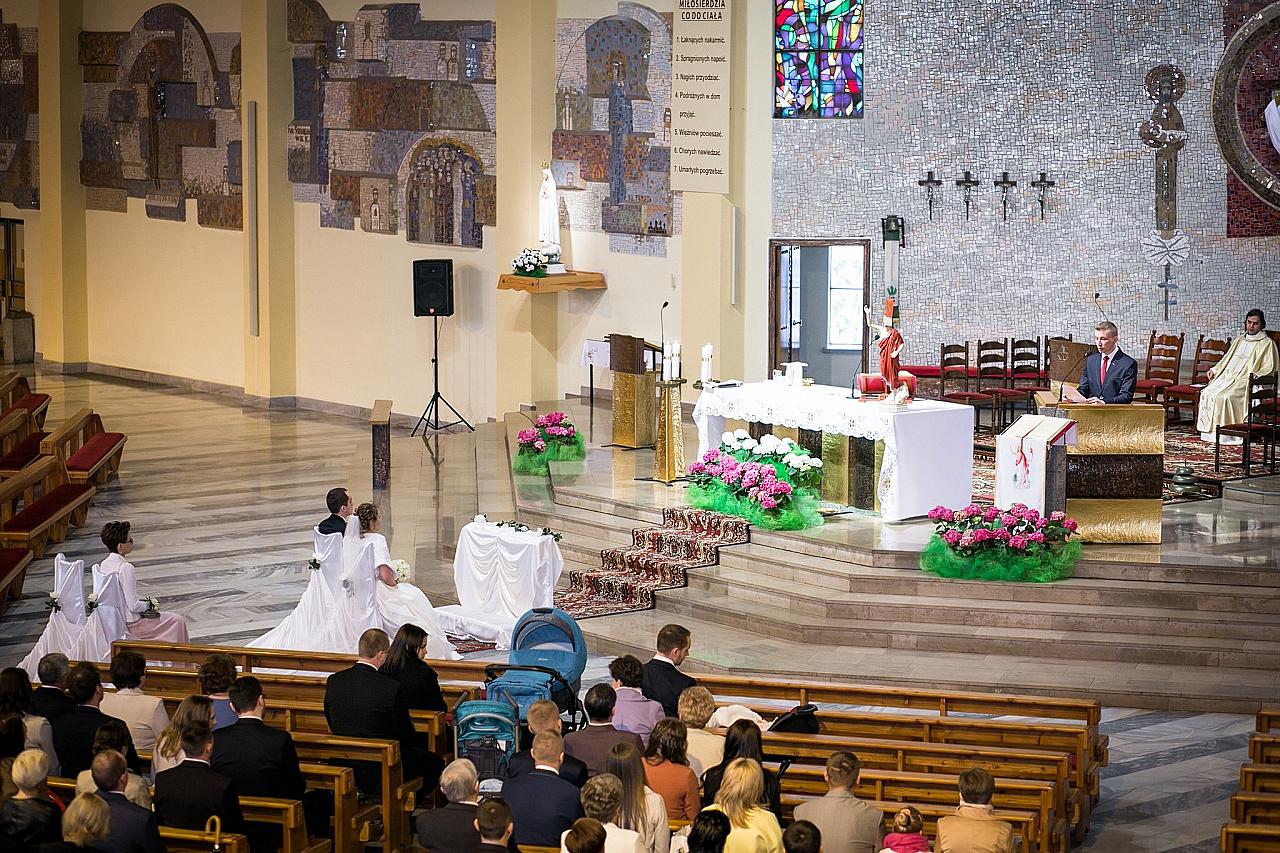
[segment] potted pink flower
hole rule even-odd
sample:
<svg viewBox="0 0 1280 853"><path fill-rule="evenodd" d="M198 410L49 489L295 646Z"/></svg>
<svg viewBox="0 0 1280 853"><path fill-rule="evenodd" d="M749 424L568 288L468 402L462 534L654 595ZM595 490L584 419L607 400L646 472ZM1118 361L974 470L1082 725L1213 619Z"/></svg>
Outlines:
<svg viewBox="0 0 1280 853"><path fill-rule="evenodd" d="M550 461L573 461L585 458L585 445L582 437L567 414L559 411L537 416L532 427L521 430L517 435L517 452L512 469L518 473L548 476Z"/></svg>
<svg viewBox="0 0 1280 853"><path fill-rule="evenodd" d="M1004 509L971 505L956 509L938 506L927 515L935 523L935 532L919 557L920 566L924 571L947 577L994 580L1046 582L1070 576L1081 551L1081 543L1074 536L1078 524L1060 511L1041 516L1038 511L1020 504Z"/></svg>

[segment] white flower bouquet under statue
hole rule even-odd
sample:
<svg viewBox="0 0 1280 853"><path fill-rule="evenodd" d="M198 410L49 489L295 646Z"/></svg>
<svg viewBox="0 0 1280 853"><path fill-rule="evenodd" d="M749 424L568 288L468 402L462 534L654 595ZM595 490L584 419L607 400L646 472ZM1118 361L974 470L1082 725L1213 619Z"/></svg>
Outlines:
<svg viewBox="0 0 1280 853"><path fill-rule="evenodd" d="M541 252L537 249L524 248L512 262L513 272L518 275L533 277L544 277L547 273L546 263Z"/></svg>

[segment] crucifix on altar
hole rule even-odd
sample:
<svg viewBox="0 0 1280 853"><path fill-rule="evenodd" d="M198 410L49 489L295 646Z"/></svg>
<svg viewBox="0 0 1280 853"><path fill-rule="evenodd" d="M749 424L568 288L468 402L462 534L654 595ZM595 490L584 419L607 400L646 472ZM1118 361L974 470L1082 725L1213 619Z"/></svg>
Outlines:
<svg viewBox="0 0 1280 853"><path fill-rule="evenodd" d="M963 190L963 202L965 210L965 219L969 219L971 196L972 189L980 185L980 181L972 177L970 170L965 170L962 178L956 179L955 184Z"/></svg>

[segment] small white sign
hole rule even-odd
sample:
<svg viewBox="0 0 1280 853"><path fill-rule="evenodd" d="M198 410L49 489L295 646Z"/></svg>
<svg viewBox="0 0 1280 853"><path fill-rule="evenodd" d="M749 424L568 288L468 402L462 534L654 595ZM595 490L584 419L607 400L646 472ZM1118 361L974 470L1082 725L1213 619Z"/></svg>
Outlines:
<svg viewBox="0 0 1280 853"><path fill-rule="evenodd" d="M607 341L587 339L583 344L581 358L581 366L596 366L605 369L609 369L609 355L610 349Z"/></svg>

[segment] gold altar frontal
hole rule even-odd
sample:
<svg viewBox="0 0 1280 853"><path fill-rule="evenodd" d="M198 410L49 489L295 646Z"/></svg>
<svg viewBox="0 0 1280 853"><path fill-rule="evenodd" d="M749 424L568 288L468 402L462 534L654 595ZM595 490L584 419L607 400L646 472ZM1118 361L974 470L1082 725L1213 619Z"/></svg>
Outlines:
<svg viewBox="0 0 1280 853"><path fill-rule="evenodd" d="M612 371L612 444L632 448L655 446L656 413L655 408L656 374L652 372L634 373Z"/></svg>

